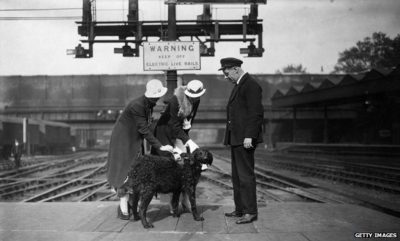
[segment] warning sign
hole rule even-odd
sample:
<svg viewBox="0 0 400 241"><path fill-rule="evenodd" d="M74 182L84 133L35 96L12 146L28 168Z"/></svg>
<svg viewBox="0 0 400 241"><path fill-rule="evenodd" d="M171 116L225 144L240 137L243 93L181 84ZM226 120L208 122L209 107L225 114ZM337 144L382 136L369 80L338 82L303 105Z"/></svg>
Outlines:
<svg viewBox="0 0 400 241"><path fill-rule="evenodd" d="M144 71L167 70L197 70L201 69L200 60L200 53L199 42L194 42L165 41L161 42L143 42L144 56Z"/></svg>

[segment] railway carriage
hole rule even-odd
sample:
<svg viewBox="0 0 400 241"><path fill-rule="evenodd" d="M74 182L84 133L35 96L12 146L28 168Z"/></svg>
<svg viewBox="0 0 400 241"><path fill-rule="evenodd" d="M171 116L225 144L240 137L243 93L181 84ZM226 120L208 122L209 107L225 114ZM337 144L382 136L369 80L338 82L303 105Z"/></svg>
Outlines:
<svg viewBox="0 0 400 241"><path fill-rule="evenodd" d="M0 145L1 159L8 159L11 155L11 150L16 140L19 143L24 144L24 153L37 154L56 154L65 153L71 151L73 137L71 135L71 129L69 125L63 123L31 119L15 117L10 117L0 116Z"/></svg>

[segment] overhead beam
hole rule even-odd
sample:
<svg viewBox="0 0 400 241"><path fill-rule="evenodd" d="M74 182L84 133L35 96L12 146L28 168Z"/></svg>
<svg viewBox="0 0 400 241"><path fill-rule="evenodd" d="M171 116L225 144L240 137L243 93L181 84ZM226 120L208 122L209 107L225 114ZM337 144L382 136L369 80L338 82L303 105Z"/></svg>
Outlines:
<svg viewBox="0 0 400 241"><path fill-rule="evenodd" d="M176 4L266 4L267 2L267 0L175 0L176 2ZM167 1L164 2L168 2L168 0Z"/></svg>
<svg viewBox="0 0 400 241"><path fill-rule="evenodd" d="M116 36L120 36L124 38L129 37L135 37L136 28L136 24L128 25L116 25L112 24L108 25L102 25L96 24L93 28L96 38L103 36L105 37ZM215 26L211 24L177 24L176 28L176 32L177 38L187 36L203 36L207 37L211 35L209 34L215 32ZM224 24L220 23L218 26L218 31L219 35L243 35L243 24ZM167 24L155 24L151 25L142 25L141 31L143 37L161 37L160 31L168 28ZM256 35L262 31L262 24L248 24L246 30L246 35ZM88 29L84 26L78 26L78 33L82 36L88 36Z"/></svg>
<svg viewBox="0 0 400 241"><path fill-rule="evenodd" d="M95 11L95 3L92 7L93 0L83 0L83 16L81 22L76 22L78 25L78 34L87 38L87 40L81 40L82 43L88 43L89 47L88 49L81 48L85 51L85 58L93 56L93 43L130 42L135 44L135 51L139 54L139 47L143 41L148 41L148 37L155 37L163 41L167 40L172 41L180 40L181 37L197 38L202 44L204 52L201 56L214 56L216 42L231 41L251 42L248 48L248 57L261 57L264 50L262 46L262 20L258 19L258 4L266 4L267 0L164 0L168 7L168 21L139 21L139 0L129 0L128 21L97 21L92 15ZM241 19L229 20L213 20L211 10L210 4L250 4L250 13ZM203 4L203 15L198 15L196 20L176 20L176 4ZM220 38L224 35L236 36L240 34L241 37ZM254 46L255 37L258 37L258 46ZM113 37L116 39L105 39L101 37ZM256 36L249 39L249 35ZM205 38L200 40L199 36ZM207 47L206 42L209 42Z"/></svg>

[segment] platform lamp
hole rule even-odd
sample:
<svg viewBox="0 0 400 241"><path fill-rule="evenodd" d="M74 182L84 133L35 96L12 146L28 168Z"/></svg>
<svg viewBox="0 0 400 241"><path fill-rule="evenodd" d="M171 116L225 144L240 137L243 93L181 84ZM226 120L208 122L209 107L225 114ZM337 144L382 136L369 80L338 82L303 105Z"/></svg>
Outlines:
<svg viewBox="0 0 400 241"><path fill-rule="evenodd" d="M205 57L211 57L215 56L215 48L213 47L209 47L204 43L200 42L200 56Z"/></svg>
<svg viewBox="0 0 400 241"><path fill-rule="evenodd" d="M264 48L258 48L253 44L255 43L251 42L250 45L249 44L247 48L240 48L240 54L248 54L247 58L248 57L262 57L264 50Z"/></svg>
<svg viewBox="0 0 400 241"><path fill-rule="evenodd" d="M73 49L67 49L66 55L75 55L75 58L90 58L92 55L92 50L90 49L86 49L80 44L79 44Z"/></svg>
<svg viewBox="0 0 400 241"><path fill-rule="evenodd" d="M134 49L131 47L126 43L125 44L122 48L114 48L114 53L122 53L122 56L125 57L139 57L139 53L138 49Z"/></svg>

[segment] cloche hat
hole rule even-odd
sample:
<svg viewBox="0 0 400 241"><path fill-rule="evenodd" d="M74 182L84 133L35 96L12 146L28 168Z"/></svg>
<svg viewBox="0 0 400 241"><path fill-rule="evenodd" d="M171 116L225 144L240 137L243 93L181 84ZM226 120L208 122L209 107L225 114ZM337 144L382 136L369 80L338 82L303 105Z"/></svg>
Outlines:
<svg viewBox="0 0 400 241"><path fill-rule="evenodd" d="M206 89L204 89L203 84L200 80L198 80L194 79L196 80L191 80L187 85L186 89L184 93L189 97L196 98L201 96L205 93Z"/></svg>
<svg viewBox="0 0 400 241"><path fill-rule="evenodd" d="M153 79L149 81L148 81L146 85L146 90L144 95L148 98L159 98L163 96L167 92L167 88L163 86L161 81L157 79Z"/></svg>

